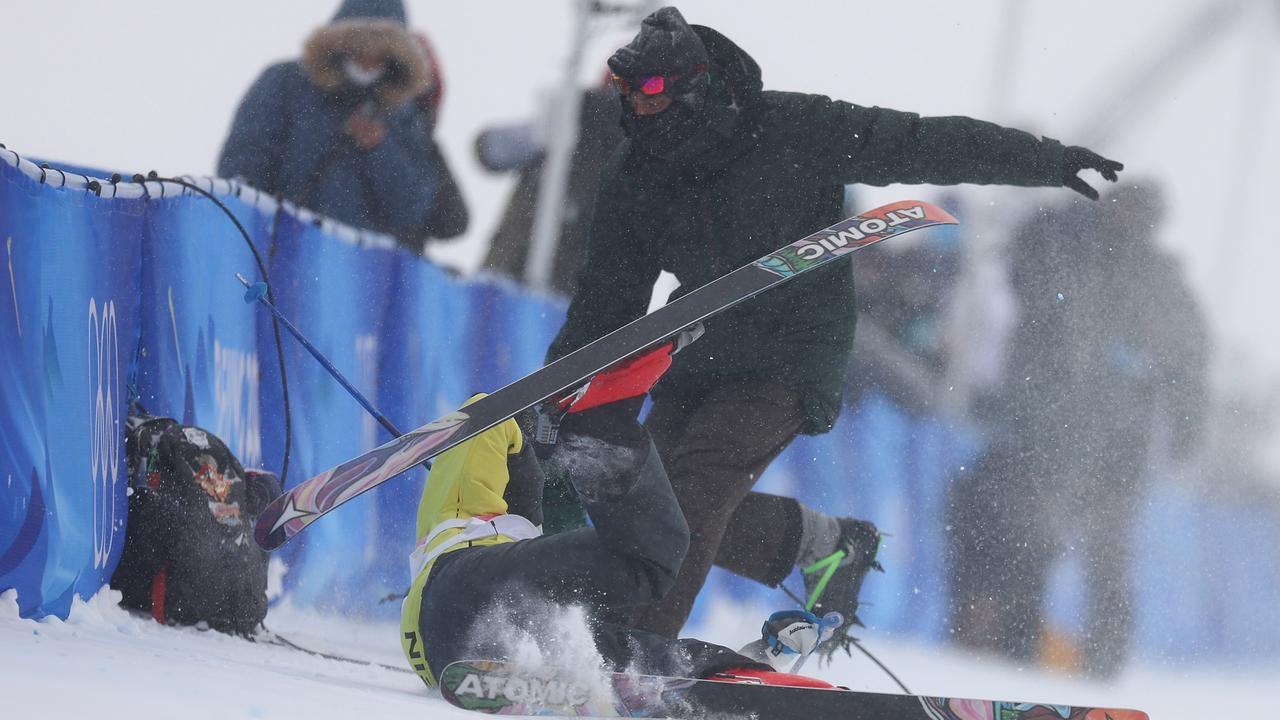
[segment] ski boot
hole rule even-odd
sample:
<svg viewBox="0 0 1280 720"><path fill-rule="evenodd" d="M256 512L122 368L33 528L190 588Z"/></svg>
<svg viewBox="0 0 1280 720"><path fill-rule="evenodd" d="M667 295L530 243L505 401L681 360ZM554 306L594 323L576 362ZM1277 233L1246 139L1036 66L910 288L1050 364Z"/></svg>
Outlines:
<svg viewBox="0 0 1280 720"><path fill-rule="evenodd" d="M856 639L849 635L849 628L853 625L864 626L858 615L860 590L867 573L873 569L884 572L876 558L881 536L875 525L868 521L840 517L839 522L841 533L835 549L830 555L801 569L805 589L804 608L817 616L834 611L844 616L849 621L837 629L832 642L824 644L818 653L828 662L837 649L844 649L847 655Z"/></svg>
<svg viewBox="0 0 1280 720"><path fill-rule="evenodd" d="M784 610L773 613L762 625L761 632L762 637L743 647L738 653L769 665L779 672L795 673L799 671L807 659L824 641L829 640L844 623L843 617L838 612L832 612L821 618L805 610Z"/></svg>

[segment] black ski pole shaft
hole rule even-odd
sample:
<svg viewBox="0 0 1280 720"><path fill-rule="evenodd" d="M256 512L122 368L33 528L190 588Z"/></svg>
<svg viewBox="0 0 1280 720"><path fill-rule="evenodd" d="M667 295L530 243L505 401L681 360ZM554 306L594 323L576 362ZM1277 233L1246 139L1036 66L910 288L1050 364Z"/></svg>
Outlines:
<svg viewBox="0 0 1280 720"><path fill-rule="evenodd" d="M251 283L240 273L236 273L237 278L246 288L245 303L256 301L268 309L282 324L316 359L367 412L395 437L403 435L393 423L374 407L310 341L266 298L267 285L263 282Z"/></svg>

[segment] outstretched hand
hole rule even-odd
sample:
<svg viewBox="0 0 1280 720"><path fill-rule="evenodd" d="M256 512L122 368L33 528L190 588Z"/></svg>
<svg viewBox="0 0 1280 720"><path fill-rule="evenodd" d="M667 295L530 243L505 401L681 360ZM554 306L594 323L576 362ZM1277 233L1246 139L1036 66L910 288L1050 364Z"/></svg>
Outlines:
<svg viewBox="0 0 1280 720"><path fill-rule="evenodd" d="M1123 170L1124 166L1122 163L1107 159L1088 149L1080 146L1070 146L1065 148L1064 155L1064 168L1063 185L1070 188L1092 200L1098 200L1099 192L1077 176L1081 170L1090 169L1098 171L1107 180L1115 183L1118 179L1117 172Z"/></svg>

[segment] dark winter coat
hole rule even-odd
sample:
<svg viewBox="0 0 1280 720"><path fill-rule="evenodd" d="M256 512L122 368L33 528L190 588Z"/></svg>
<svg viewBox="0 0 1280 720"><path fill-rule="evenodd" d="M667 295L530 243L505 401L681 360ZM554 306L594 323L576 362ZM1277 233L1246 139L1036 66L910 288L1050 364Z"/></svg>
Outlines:
<svg viewBox="0 0 1280 720"><path fill-rule="evenodd" d="M713 58L707 126L672 157L645 155L624 142L602 180L585 262L566 321L548 355L561 356L643 314L660 269L676 275L683 291L694 289L752 260L841 219L844 184L886 185L890 183L1060 185L1063 177L1063 147L1059 142L965 117L922 118L916 114L850 104L818 95L763 91L759 67L746 53L715 31L694 26ZM836 419L854 332L855 313L853 280L849 265L836 264L801 277L706 322L706 335L681 353L653 395L698 396L728 380L775 382L799 390L807 417L804 433L824 433Z"/></svg>
<svg viewBox="0 0 1280 720"><path fill-rule="evenodd" d="M1005 434L1033 438L1039 453L1070 459L1078 466L1061 470L1127 465L1106 454L1146 457L1157 424L1169 429L1174 453L1192 451L1201 432L1207 393L1208 334L1203 315L1175 260L1157 248L1153 235L1159 221L1159 195L1153 187L1133 183L1105 195L1100 202L1039 211L1015 232L1010 257L1010 277L1019 315L1011 340L1003 394L996 404Z"/></svg>
<svg viewBox="0 0 1280 720"><path fill-rule="evenodd" d="M439 189L451 186L439 149L432 139L426 111L411 100L428 88L427 62L415 39L397 18L339 17L308 37L301 60L278 63L266 69L246 94L237 112L218 165L219 176L242 178L255 187L354 226L390 233L403 239L417 237L432 217ZM386 76L366 91L346 83L341 63L352 47L369 47L384 57L390 68ZM386 124L387 135L379 145L362 151L342 129L350 116L361 109Z"/></svg>

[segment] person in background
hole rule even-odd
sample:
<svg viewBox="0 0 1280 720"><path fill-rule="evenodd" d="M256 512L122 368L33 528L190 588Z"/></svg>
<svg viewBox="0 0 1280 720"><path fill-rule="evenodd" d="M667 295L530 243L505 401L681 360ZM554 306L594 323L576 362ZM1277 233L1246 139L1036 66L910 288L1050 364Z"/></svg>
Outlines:
<svg viewBox="0 0 1280 720"><path fill-rule="evenodd" d="M1122 667L1132 630L1132 536L1151 475L1152 448L1164 444L1175 461L1194 452L1202 432L1206 394L1208 342L1204 318L1176 262L1156 245L1155 233L1164 210L1161 193L1156 183L1144 181L1118 187L1095 206L1072 205L1040 210L1015 231L1008 264L1018 312L1002 389L982 403L991 443L972 471L954 482L949 517L955 636L961 643L999 652L1028 663L1053 654L1094 677L1113 677ZM1051 566L1070 549L1081 558L1087 597L1086 616L1078 643L1058 643L1044 619L1046 590Z"/></svg>
<svg viewBox="0 0 1280 720"><path fill-rule="evenodd" d="M465 227L465 207L459 224L457 188L432 135L439 98L439 75L420 41L406 29L406 14L401 0L345 0L331 21L307 37L301 59L277 63L267 68L248 91L238 109L218 163L219 176L241 179L258 189L353 226L390 234L408 247L421 252L423 236L457 234Z"/></svg>
<svg viewBox="0 0 1280 720"><path fill-rule="evenodd" d="M583 92L577 140L573 150L549 288L570 297L576 288L576 277L585 254L586 237L601 173L617 146L623 139L616 93L606 79L606 85ZM519 172L519 179L491 241L484 268L518 280L524 277L542 179L548 130L545 119L519 125L489 128L476 137L476 154L482 165L492 172Z"/></svg>
<svg viewBox="0 0 1280 720"><path fill-rule="evenodd" d="M861 253L852 262L858 302L858 339L847 373L848 391L845 401L854 406L867 392L887 396L896 406L912 414L936 415L942 402L938 396L951 366L949 324L961 275L964 226L937 227L920 240L882 247L873 253ZM962 204L952 193L936 202L955 217L966 217ZM852 207L845 214L857 214Z"/></svg>
<svg viewBox="0 0 1280 720"><path fill-rule="evenodd" d="M627 137L602 175L582 267L566 320L548 352L548 361L564 356L644 314L661 270L672 273L687 293L787 243L839 221L847 184L971 183L1066 187L1094 198L1098 195L1077 173L1092 168L1114 182L1123 166L1086 149L966 117L936 117L840 102L820 95L764 90L760 66L730 39L710 28L688 24L678 10L666 6L647 17L635 38L608 58L620 102L622 127ZM761 474L798 435L827 433L839 413L857 314L850 266L835 263L707 320L705 337L681 354L653 392L654 405L646 421L692 532L689 553L670 593L660 601L628 613L633 626L673 637L684 624L713 564L775 588L797 567L803 572L806 608L821 615L834 610L855 623L862 580L875 563L880 532L868 521L828 514L790 498L751 491ZM547 516L565 485L549 476ZM843 633L823 648L850 650L850 638Z"/></svg>

